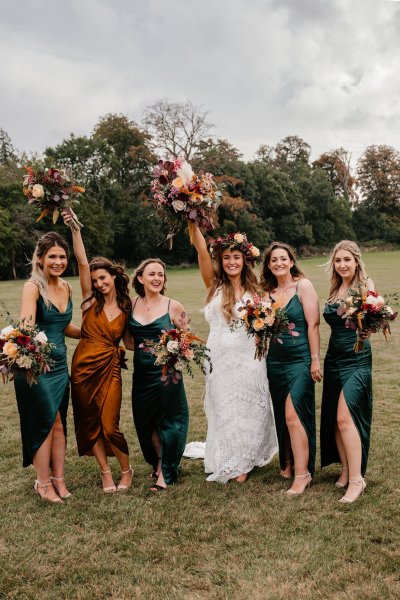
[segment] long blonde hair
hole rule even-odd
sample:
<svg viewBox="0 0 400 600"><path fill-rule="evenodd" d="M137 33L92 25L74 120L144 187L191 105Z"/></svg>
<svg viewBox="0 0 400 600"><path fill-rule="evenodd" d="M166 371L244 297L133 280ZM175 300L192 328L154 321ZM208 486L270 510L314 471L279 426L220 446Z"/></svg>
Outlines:
<svg viewBox="0 0 400 600"><path fill-rule="evenodd" d="M222 294L222 301L221 306L225 319L229 322L235 317L234 312L234 308L236 303L234 289L228 276L223 268L222 259L222 250L213 254L213 259L215 275L215 279L206 299L206 303L209 303L217 290L221 290ZM244 260L243 267L241 273L241 283L244 290L254 295L260 293L260 287L255 273L253 267L250 262Z"/></svg>
<svg viewBox="0 0 400 600"><path fill-rule="evenodd" d="M59 246L64 250L68 260L69 256L69 248L67 243L57 232L48 232L41 237L38 241L31 260L31 273L28 281L32 282L38 287L39 293L42 297L45 304L49 310L51 307L51 302L49 298L48 285L48 280L43 270L42 264L45 254L54 246Z"/></svg>
<svg viewBox="0 0 400 600"><path fill-rule="evenodd" d="M360 288L364 290L368 289L368 276L365 270L365 266L361 257L361 251L358 245L354 241L348 240L342 240L335 245L326 265L326 269L330 277L330 284L328 301L335 300L340 287L342 283L342 278L336 271L334 265L335 257L338 251L343 250L351 253L356 262L356 268L354 277L351 283L351 287Z"/></svg>

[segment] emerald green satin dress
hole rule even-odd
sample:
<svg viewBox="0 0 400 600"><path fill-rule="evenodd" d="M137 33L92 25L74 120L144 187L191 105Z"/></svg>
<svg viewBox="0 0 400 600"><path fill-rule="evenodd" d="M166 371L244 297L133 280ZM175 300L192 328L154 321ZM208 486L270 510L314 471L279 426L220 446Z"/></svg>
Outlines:
<svg viewBox="0 0 400 600"><path fill-rule="evenodd" d="M59 411L66 437L66 421L69 398L69 378L67 362L67 351L63 332L72 319L72 301L69 299L66 311L61 313L52 303L49 310L40 295L37 302L36 323L39 329L45 332L49 341L56 346L50 354L55 363L50 372L41 375L37 384L29 385L21 374L15 378L14 382L20 421L23 452L23 466L26 467L32 464L34 455L46 439L54 423L57 414Z"/></svg>
<svg viewBox="0 0 400 600"><path fill-rule="evenodd" d="M298 417L304 428L308 438L309 451L308 470L312 474L315 468L316 446L315 397L315 387L310 372L311 361L307 330L308 328L301 302L296 292L285 308L290 321L295 324L295 330L299 333L299 337L293 337L288 333L284 333L279 336L283 343L275 342L270 342L267 358L267 371L270 390L273 404L279 447L280 466L283 471L287 466L285 462L288 458L285 454L285 438L288 433L285 417L285 403L289 394Z"/></svg>
<svg viewBox="0 0 400 600"><path fill-rule="evenodd" d="M157 340L162 331L175 328L168 313L145 325L141 324L131 315L128 321L128 328L134 339L134 367L132 391L132 407L135 426L142 452L146 462L152 465L154 472L157 468L158 457L152 445L151 440L153 432L157 430L161 443L161 466L164 478L167 485L174 483L177 479L181 458L185 448L189 421L189 410L182 378L176 385L171 382L165 386L161 380L161 366L154 366L155 356L145 351L138 346L146 340Z"/></svg>
<svg viewBox="0 0 400 600"><path fill-rule="evenodd" d="M360 437L362 449L362 457L361 474L365 475L368 458L372 417L372 357L370 341L366 340L363 352L355 353L353 347L356 340L356 331L345 327L345 321L337 313L338 303L334 304L326 304L323 315L326 321L331 328L331 335L324 365L324 377L321 413L320 443L321 447L321 467L327 466L332 463L339 463L340 459L335 440L334 432L337 421L337 410L340 393L343 389L345 400Z"/></svg>

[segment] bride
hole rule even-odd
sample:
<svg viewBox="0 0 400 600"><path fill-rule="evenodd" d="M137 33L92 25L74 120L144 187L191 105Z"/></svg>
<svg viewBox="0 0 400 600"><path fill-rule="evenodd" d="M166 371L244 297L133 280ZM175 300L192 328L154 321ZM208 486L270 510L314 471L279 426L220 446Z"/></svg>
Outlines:
<svg viewBox="0 0 400 600"><path fill-rule="evenodd" d="M278 447L273 413L266 371L265 362L254 359L254 339L247 336L244 326L231 331L229 322L239 316L237 310L240 305L259 291L257 279L253 269L253 264L259 254L258 249L248 242L245 235L238 233L217 239L212 246L212 259L208 251L206 242L199 228L192 227L193 243L197 251L200 269L207 291L205 315L210 327L210 331L207 343L210 352L213 369L206 377L205 409L208 423L205 453L205 470L209 475L206 480L224 483L232 479L244 483L254 466L261 467L268 463L277 451Z"/></svg>

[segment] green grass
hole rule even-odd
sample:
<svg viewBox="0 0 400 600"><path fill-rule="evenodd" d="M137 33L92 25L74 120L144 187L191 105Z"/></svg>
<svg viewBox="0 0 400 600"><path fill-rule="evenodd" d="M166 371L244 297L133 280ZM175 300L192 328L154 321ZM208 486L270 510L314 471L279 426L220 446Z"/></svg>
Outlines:
<svg viewBox="0 0 400 600"><path fill-rule="evenodd" d="M382 336L375 336L373 342L374 368L374 415L366 494L357 504L345 506L337 503L341 493L333 485L337 471L335 467L316 471L313 485L302 497L288 498L283 493L287 486L280 478L276 459L265 468L256 470L246 485L206 483L201 461L184 460L181 483L164 494L152 495L148 492L150 468L141 457L133 426L130 405L131 370L123 373L124 392L121 428L127 436L136 473L134 488L124 495L108 496L101 493L98 470L93 458L78 459L70 411L66 476L74 498L61 506L53 506L39 501L33 494L33 468L22 470L18 417L12 384L1 386L1 482L0 487L2 531L0 546L2 580L0 598L93 599L103 598L222 599L260 599L309 598L360 599L395 598L400 596L399 567L399 402L398 358L400 350L399 325L395 323L392 336L387 345ZM168 294L183 302L192 319L192 327L199 335L206 336L207 330L202 311L205 293L197 269L170 271ZM387 253L369 253L365 255L368 271L381 294L399 291L398 278L399 252ZM189 440L204 440L206 425L202 404L203 377L197 374L194 380L185 379L191 414ZM324 302L328 282L319 258L301 262ZM19 311L19 298L22 282L0 282L0 297L16 317ZM74 322L80 324L78 280L71 279L75 300ZM327 344L328 329L324 322L321 327L323 355ZM317 404L319 410L321 390L321 384L317 388ZM69 342L69 359L76 343ZM111 467L118 473L114 458Z"/></svg>

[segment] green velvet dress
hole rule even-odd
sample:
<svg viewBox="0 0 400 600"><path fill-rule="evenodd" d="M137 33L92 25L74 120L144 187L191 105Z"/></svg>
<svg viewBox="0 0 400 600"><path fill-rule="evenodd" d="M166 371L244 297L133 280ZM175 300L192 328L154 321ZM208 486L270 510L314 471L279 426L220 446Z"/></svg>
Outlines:
<svg viewBox="0 0 400 600"><path fill-rule="evenodd" d="M270 343L267 358L267 371L269 384L274 410L279 447L279 456L281 469L284 470L288 466L285 462L288 458L285 454L285 438L288 433L285 417L285 405L287 397L290 394L293 405L308 437L309 449L309 455L308 468L310 473L314 473L316 453L315 393L315 387L310 372L311 361L306 322L302 305L296 292L285 308L290 321L295 324L295 330L299 333L299 337L293 337L287 332L279 336L283 343L275 342Z"/></svg>
<svg viewBox="0 0 400 600"><path fill-rule="evenodd" d="M161 467L166 484L170 485L176 481L182 455L185 449L189 419L188 405L182 378L177 384L171 382L165 386L161 380L161 366L154 366L155 356L138 347L144 340L158 340L161 331L175 328L168 313L145 325L141 324L131 315L128 321L128 327L134 339L135 350L134 355L134 367L132 393L132 407L135 426L142 452L146 461L156 470L158 462L158 457L152 445L151 440L153 432L157 430L161 443Z"/></svg>
<svg viewBox="0 0 400 600"><path fill-rule="evenodd" d="M34 455L46 439L54 423L57 413L59 412L66 437L66 420L69 398L69 378L67 362L67 351L63 332L72 319L72 301L69 299L66 311L62 313L53 305L48 309L40 295L37 304L36 323L40 330L45 332L49 341L56 346L50 354L55 363L50 372L41 375L37 384L29 385L21 374L15 378L14 382L20 421L23 451L23 466L27 467L32 463Z"/></svg>
<svg viewBox="0 0 400 600"><path fill-rule="evenodd" d="M363 477L367 466L372 416L372 355L369 339L365 343L363 352L355 353L353 347L356 340L356 331L345 327L345 321L337 313L338 303L325 305L324 317L331 329L331 335L324 365L324 374L323 393L321 411L321 426L320 430L321 446L321 467L340 462L334 435L335 426L337 422L337 410L340 393L343 389L345 400L355 425L360 435L362 450L362 461L361 470Z"/></svg>

